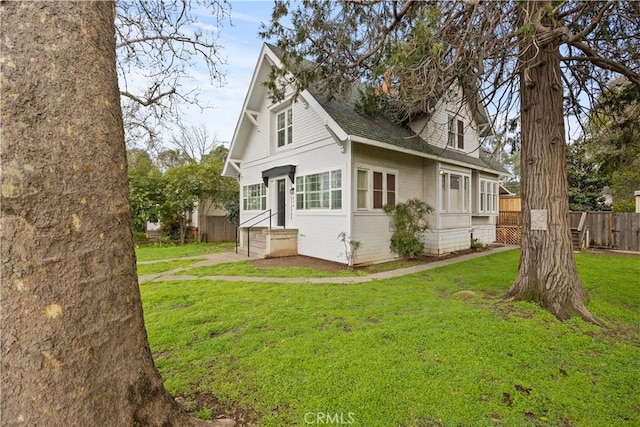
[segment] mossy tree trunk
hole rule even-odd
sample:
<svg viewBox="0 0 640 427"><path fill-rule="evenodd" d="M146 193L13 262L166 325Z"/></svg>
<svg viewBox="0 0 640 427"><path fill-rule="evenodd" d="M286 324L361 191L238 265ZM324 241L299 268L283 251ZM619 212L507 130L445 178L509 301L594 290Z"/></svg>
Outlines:
<svg viewBox="0 0 640 427"><path fill-rule="evenodd" d="M559 41L555 40L544 44L532 42L531 37L522 34L520 42L521 48L519 59L520 68L522 209L522 235L520 264L517 278L505 296L505 300L524 300L537 302L560 319L566 319L575 313L587 320L597 323L584 304L588 297L578 275L572 247L568 198L565 132L563 105L563 84L561 77ZM546 1L533 1L521 3L521 14L529 19L539 13L545 6Z"/></svg>

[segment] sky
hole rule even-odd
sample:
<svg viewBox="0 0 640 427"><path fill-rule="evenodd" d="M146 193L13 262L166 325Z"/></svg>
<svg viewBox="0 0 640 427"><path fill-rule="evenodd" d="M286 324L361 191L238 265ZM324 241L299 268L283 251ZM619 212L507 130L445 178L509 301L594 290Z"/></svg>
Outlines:
<svg viewBox="0 0 640 427"><path fill-rule="evenodd" d="M221 66L226 75L224 85L212 84L204 63L197 64L191 69L192 78L191 82L201 91L200 99L202 104L212 107L203 110L198 107L183 106L183 124L195 126L206 125L210 135L215 135L217 141L228 143L232 140L236 124L238 120L264 40L257 36L262 22L268 23L273 8L274 0L230 0L230 19L225 20L222 27L218 27L220 44L223 48L222 56L226 58L226 65ZM567 123L567 135L570 140L575 139L581 132L575 121ZM204 15L199 18L199 25L206 27L216 24L214 19ZM170 138L166 134L165 143Z"/></svg>
<svg viewBox="0 0 640 427"><path fill-rule="evenodd" d="M206 68L197 64L192 73L194 81L202 92L200 98L204 104L214 107L202 111L198 108L182 108L186 113L183 119L187 124L197 126L204 123L211 135L216 135L218 141L230 142L244 102L258 58L264 40L260 39L258 35L261 22L269 22L273 5L273 0L251 1L231 0L231 25L228 19L220 30L219 41L223 48L222 56L226 57L227 63L223 68L226 73L226 84L221 87L211 84ZM208 21L207 17L202 17L201 25L207 25Z"/></svg>

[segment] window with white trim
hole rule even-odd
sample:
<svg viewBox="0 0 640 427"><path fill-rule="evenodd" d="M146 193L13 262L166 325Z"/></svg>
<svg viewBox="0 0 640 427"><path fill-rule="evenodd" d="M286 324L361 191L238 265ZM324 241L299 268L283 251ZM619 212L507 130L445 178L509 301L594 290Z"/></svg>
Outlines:
<svg viewBox="0 0 640 427"><path fill-rule="evenodd" d="M464 122L456 118L456 116L450 115L448 117L448 134L447 145L448 147L457 148L463 150L464 148Z"/></svg>
<svg viewBox="0 0 640 427"><path fill-rule="evenodd" d="M243 186L243 210L247 211L256 210L266 210L267 201L266 198L266 187L263 183Z"/></svg>
<svg viewBox="0 0 640 427"><path fill-rule="evenodd" d="M276 133L277 147L279 148L283 147L292 143L292 126L293 128L292 119L292 108L288 108L276 114Z"/></svg>
<svg viewBox="0 0 640 427"><path fill-rule="evenodd" d="M357 209L361 209L364 210L368 209L368 170L357 170Z"/></svg>
<svg viewBox="0 0 640 427"><path fill-rule="evenodd" d="M396 173L392 172L376 170L357 169L357 210L381 209L388 204L396 205L397 184Z"/></svg>
<svg viewBox="0 0 640 427"><path fill-rule="evenodd" d="M448 172L443 172L441 175L441 210L444 212L456 212L463 213L470 212L470 177L467 175Z"/></svg>
<svg viewBox="0 0 640 427"><path fill-rule="evenodd" d="M479 194L480 195L479 210L480 213L496 213L498 210L498 182L484 179L479 179L479 185L480 189Z"/></svg>
<svg viewBox="0 0 640 427"><path fill-rule="evenodd" d="M301 210L326 209L337 210L342 209L342 170L335 170L333 171L296 177L296 209Z"/></svg>

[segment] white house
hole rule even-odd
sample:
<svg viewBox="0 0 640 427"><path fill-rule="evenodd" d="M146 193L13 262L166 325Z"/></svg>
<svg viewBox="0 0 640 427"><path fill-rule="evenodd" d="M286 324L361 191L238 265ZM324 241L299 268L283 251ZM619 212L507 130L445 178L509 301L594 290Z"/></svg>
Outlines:
<svg viewBox="0 0 640 427"><path fill-rule="evenodd" d="M383 206L418 197L435 208L430 220L431 230L425 234L425 253L442 254L469 248L472 238L488 243L494 242L498 204L499 178L507 172L484 155L480 147L482 137L492 135L485 108L461 100L460 91L452 90L436 103L428 116L419 117L406 126L395 124L382 117L373 118L358 114L354 108L354 100L328 100L305 89L294 102L290 96L282 102L272 103L264 86L272 66L281 67L277 48L264 44L235 131L223 175L238 178L240 185L240 218L243 248L247 245L261 246L268 257L294 253L345 263L344 246L337 238L342 231L361 243L355 262L359 264L380 262L396 258L390 251L391 219L383 210ZM259 234L268 235L266 243L258 243ZM254 234L246 232L249 225L256 225ZM293 251L288 245L279 240L293 242Z"/></svg>

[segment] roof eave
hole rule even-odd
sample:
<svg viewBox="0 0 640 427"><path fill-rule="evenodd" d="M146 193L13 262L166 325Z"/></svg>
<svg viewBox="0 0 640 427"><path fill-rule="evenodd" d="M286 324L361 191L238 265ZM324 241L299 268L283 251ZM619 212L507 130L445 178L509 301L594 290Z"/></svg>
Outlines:
<svg viewBox="0 0 640 427"><path fill-rule="evenodd" d="M481 171L483 171L498 175L505 175L505 173L494 169L488 166L482 167L474 164L446 158L439 156L390 144L355 135L350 135L350 140L353 142L360 143L385 149L412 155L437 161Z"/></svg>

